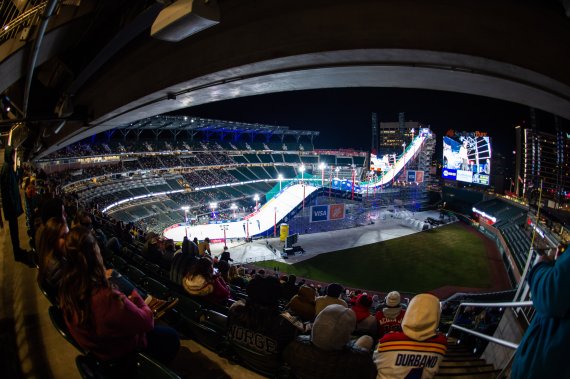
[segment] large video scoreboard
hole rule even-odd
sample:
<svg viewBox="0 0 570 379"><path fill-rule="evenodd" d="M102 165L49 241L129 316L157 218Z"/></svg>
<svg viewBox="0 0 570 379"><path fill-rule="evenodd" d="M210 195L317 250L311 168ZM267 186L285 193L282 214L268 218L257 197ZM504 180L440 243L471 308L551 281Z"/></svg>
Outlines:
<svg viewBox="0 0 570 379"><path fill-rule="evenodd" d="M490 137L478 132L453 132L443 137L443 164L442 175L445 179L477 184L486 185L490 185L491 161L492 153Z"/></svg>

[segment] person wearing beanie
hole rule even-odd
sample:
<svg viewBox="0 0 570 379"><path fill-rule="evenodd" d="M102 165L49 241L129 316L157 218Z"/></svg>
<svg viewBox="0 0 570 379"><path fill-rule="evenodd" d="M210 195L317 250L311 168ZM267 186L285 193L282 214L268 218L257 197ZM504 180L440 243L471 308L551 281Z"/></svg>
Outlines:
<svg viewBox="0 0 570 379"><path fill-rule="evenodd" d="M372 336L373 338L377 338L378 334L378 324L374 316L371 315L370 310L372 303L372 298L365 293L358 295L355 299L355 304L351 308L356 315L356 334L360 335L364 334Z"/></svg>
<svg viewBox="0 0 570 379"><path fill-rule="evenodd" d="M447 338L442 334L437 332L441 312L439 299L431 294L419 294L412 299L402 322L402 332L393 332L385 335L380 339L373 356L378 372L378 379L414 377L425 379L433 378L437 372L440 364L447 350Z"/></svg>
<svg viewBox="0 0 570 379"><path fill-rule="evenodd" d="M280 316L279 305L279 299L281 291L279 280L273 277L254 277L247 286L246 291L248 296L247 300L236 301L230 308L228 314L228 322L227 337L233 348L247 364L262 372L277 372L282 363L282 350L297 336L297 329L288 321ZM248 360L252 354L239 354L244 350L249 351L253 350L263 355L266 359Z"/></svg>
<svg viewBox="0 0 570 379"><path fill-rule="evenodd" d="M362 336L355 342L351 341L352 333L355 329L356 323L356 314L350 309L338 304L332 304L324 308L315 319L310 335L303 335L296 338L284 351L284 360L291 369L294 375L305 379L320 378L345 378L349 377L362 378L375 378L376 370L370 355L370 351L373 341L370 336Z"/></svg>
<svg viewBox="0 0 570 379"><path fill-rule="evenodd" d="M402 332L401 324L406 312L401 306L401 298L400 293L396 291L389 292L385 299L385 307L377 311L375 316L378 323L380 336L384 335L391 332Z"/></svg>
<svg viewBox="0 0 570 379"><path fill-rule="evenodd" d="M296 275L292 274L288 276L287 282L283 283L281 287L281 296L284 300L288 302L289 301L297 294L300 286L296 284Z"/></svg>
<svg viewBox="0 0 570 379"><path fill-rule="evenodd" d="M516 352L510 378L516 379L527 378L570 378L570 367L565 360L568 355L568 343L570 339L570 253L568 249L554 261L545 255L540 258L528 274L528 281L535 311L535 315L525 333Z"/></svg>
<svg viewBox="0 0 570 379"><path fill-rule="evenodd" d="M298 292L285 307L292 312L291 313L299 317L303 321L308 322L312 322L315 317L315 306L316 292L311 286L304 285L299 288Z"/></svg>
<svg viewBox="0 0 570 379"><path fill-rule="evenodd" d="M345 308L349 306L347 304L344 300L340 299L340 295L343 293L344 289L340 284L336 283L332 283L327 286L326 291L324 296L318 296L315 301L315 314L317 315L327 306L333 304L338 304L344 306Z"/></svg>

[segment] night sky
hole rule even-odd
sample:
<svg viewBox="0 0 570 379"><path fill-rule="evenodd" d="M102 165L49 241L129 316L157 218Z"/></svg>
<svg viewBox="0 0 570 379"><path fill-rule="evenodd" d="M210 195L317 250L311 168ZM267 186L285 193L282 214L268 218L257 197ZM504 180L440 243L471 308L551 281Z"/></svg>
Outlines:
<svg viewBox="0 0 570 379"><path fill-rule="evenodd" d="M514 149L514 127L519 124L529 125L529 108L525 106L485 97L429 90L373 88L350 88L342 89L308 90L247 97L202 105L177 112L179 114L233 121L288 126L292 129L315 130L322 132L315 142L316 148L354 148L369 151L371 143L371 113L376 112L381 122L398 121L398 112L405 112L406 121L418 121L431 126L438 136L438 142L447 129L459 131L484 131L492 138L494 150L506 154ZM553 117L543 112L538 112L540 130L549 130L553 128Z"/></svg>

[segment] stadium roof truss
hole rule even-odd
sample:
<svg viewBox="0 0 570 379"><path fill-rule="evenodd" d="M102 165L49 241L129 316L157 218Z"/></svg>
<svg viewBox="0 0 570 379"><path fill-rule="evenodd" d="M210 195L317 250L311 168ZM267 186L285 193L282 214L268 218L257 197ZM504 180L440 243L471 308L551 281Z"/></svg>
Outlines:
<svg viewBox="0 0 570 379"><path fill-rule="evenodd" d="M146 130L152 130L156 138L164 131L170 132L174 137L183 132L187 133L192 139L198 133L203 133L207 139L214 135L218 136L223 141L227 135L231 136L233 141L238 141L241 136L245 134L250 135L252 142L255 136L264 135L268 143L274 136L283 141L286 136L292 136L298 142L301 137L307 137L313 142L314 137L319 135L319 131L297 130L291 130L286 126L278 126L218 120L185 116L156 116L144 119L116 128L125 136L132 132L138 135Z"/></svg>

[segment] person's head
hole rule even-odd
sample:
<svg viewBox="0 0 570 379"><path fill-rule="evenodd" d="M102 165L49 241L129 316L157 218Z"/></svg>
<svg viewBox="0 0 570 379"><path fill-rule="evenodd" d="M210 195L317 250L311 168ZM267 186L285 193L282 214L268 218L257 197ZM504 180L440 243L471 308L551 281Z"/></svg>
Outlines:
<svg viewBox="0 0 570 379"><path fill-rule="evenodd" d="M59 293L60 305L65 314L71 319L76 319L79 324L85 326L89 325L91 318L90 299L95 289L109 286L107 279L102 257L95 237L90 230L82 226L76 226L70 230L65 239L65 249L64 256L67 263L66 268L60 283L60 289Z"/></svg>
<svg viewBox="0 0 570 379"><path fill-rule="evenodd" d="M392 291L386 295L385 300L386 307L391 308L395 308L400 307L401 300L401 296L399 292L397 291Z"/></svg>
<svg viewBox="0 0 570 379"><path fill-rule="evenodd" d="M246 288L246 291L248 295L247 304L254 304L269 307L277 307L281 292L280 284L277 278L273 277L261 277L257 276L250 281Z"/></svg>
<svg viewBox="0 0 570 379"><path fill-rule="evenodd" d="M288 283L293 284L297 283L296 282L296 275L292 274L290 275L289 275L288 279Z"/></svg>
<svg viewBox="0 0 570 379"><path fill-rule="evenodd" d="M72 226L76 226L80 225L90 230L94 229L93 228L93 224L91 215L86 211L84 210L78 210L76 214L76 216Z"/></svg>
<svg viewBox="0 0 570 379"><path fill-rule="evenodd" d="M358 295L356 299L356 304L363 307L368 308L372 305L372 298L368 295L364 293L365 294Z"/></svg>
<svg viewBox="0 0 570 379"><path fill-rule="evenodd" d="M436 331L439 325L441 309L439 299L434 295L425 293L417 295L412 299L408 307L405 315L402 321L402 329L406 336L418 341L424 341L436 335Z"/></svg>
<svg viewBox="0 0 570 379"><path fill-rule="evenodd" d="M336 283L332 283L327 286L326 291L326 295L331 297L338 298L344 290L344 289L340 284Z"/></svg>
<svg viewBox="0 0 570 379"><path fill-rule="evenodd" d="M200 275L204 277L208 281L212 280L213 276L213 263L211 259L207 257L202 257L190 268L190 275L193 276Z"/></svg>
<svg viewBox="0 0 570 379"><path fill-rule="evenodd" d="M210 243L210 240L207 236L204 240L205 243L208 244Z"/></svg>
<svg viewBox="0 0 570 379"><path fill-rule="evenodd" d="M338 304L332 304L324 308L317 316L314 322L311 333L311 342L320 349L328 351L341 350L350 341L352 332L356 329L356 314L350 309Z"/></svg>
<svg viewBox="0 0 570 379"><path fill-rule="evenodd" d="M46 278L47 270L54 265L50 264L52 260L61 261L64 254L65 238L69 230L67 224L63 218L52 217L42 226L37 245L39 257L39 264L38 279L41 284Z"/></svg>

